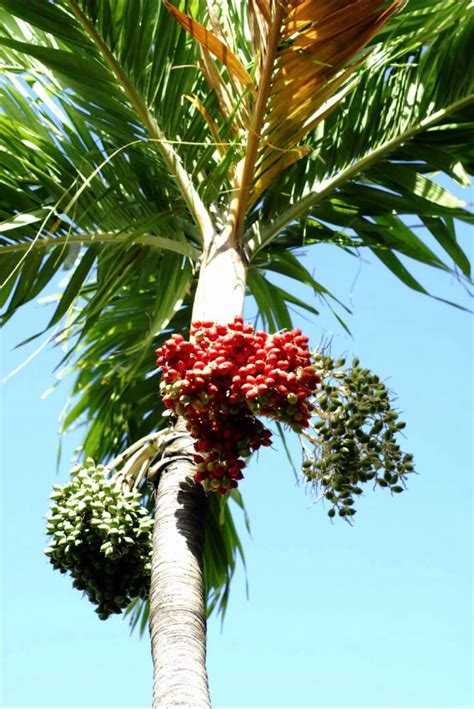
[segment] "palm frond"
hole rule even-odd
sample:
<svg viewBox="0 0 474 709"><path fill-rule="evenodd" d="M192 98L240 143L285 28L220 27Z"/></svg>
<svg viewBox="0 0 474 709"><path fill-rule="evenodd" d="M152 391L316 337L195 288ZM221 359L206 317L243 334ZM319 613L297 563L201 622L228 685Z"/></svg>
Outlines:
<svg viewBox="0 0 474 709"><path fill-rule="evenodd" d="M125 252L134 245L159 249L164 249L197 260L200 252L200 235L191 222L173 182L167 174L152 144L138 138L122 145L117 135L98 134L98 125L91 112L83 112L74 95L65 93L55 75L42 74L38 67L29 66L30 73L7 72L0 83L0 94L6 115L1 115L0 162L6 169L1 171L0 221L0 252L4 255L0 267L3 305L10 299L3 317L6 321L18 307L37 295L61 268L75 261L79 272L70 279L67 296L69 306L78 295L85 278L93 263L92 254L101 262L105 251L121 245ZM66 311L66 294L61 309ZM81 266L82 257L88 258Z"/></svg>
<svg viewBox="0 0 474 709"><path fill-rule="evenodd" d="M250 207L282 170L312 151L310 146L296 148L318 123L333 110L349 87L338 94L339 89L344 86L358 63L348 64L388 20L390 16L401 8L404 2L394 2L387 8L383 8L383 3L365 2L355 2L290 3L285 12L280 8L280 17L275 17L268 33L275 32L275 39L278 43L268 87L264 90L267 94L267 107L260 138L262 146L255 166L253 186L249 199Z"/></svg>
<svg viewBox="0 0 474 709"><path fill-rule="evenodd" d="M421 45L401 56L399 40L379 47L365 68L358 73L356 86L313 136L313 154L296 165L274 182L271 189L281 193L280 210L262 208L268 219L273 221L263 239L306 213L345 183L354 180L374 166L386 165L387 172L395 171L400 162L413 171L409 182L415 185L419 174L450 171L451 175L465 183L467 171L473 166L473 149L465 144L462 152L455 147L470 128L469 107L474 102L471 43L474 35L474 10L467 12L467 5L462 0L452 8L460 20L457 25L439 33L430 47ZM457 57L463 57L470 65L461 69ZM442 139L450 151L443 152ZM284 208L293 197L293 206Z"/></svg>
<svg viewBox="0 0 474 709"><path fill-rule="evenodd" d="M115 12L110 12L110 5L98 6L95 2L66 0L51 7L43 14L43 2L35 2L3 0L0 6L11 14L3 13L6 18L0 25L0 45L10 64L31 73L45 67L54 73L63 90L74 88L76 99L89 114L100 120L101 135L108 135L107 125L122 124L122 136L127 135L124 145L130 143L130 137L148 138L175 182L190 212L204 235L213 234L213 226L206 209L194 187L193 183L172 143L158 122L147 102L150 86L141 79L136 86L138 58L133 63L130 59L130 47L127 43L132 30L136 31L136 14L130 3L124 16L122 5L115 5ZM148 3L140 3L141 16L139 26L143 34L147 33L147 41L137 49L136 55L140 58L140 67L149 58L154 41L165 29L170 20L160 6L153 10ZM153 33L147 23L151 11L154 18ZM154 73L154 91L163 78ZM122 31L115 37L112 27L121 27ZM95 111L88 111L92 101ZM16 22L13 16L22 18Z"/></svg>
<svg viewBox="0 0 474 709"><path fill-rule="evenodd" d="M311 240L334 241L343 233L342 246L352 239L353 246L369 246L390 253L395 250L416 260L447 271L453 267L443 262L406 224L406 218L426 224L448 256L466 277L470 276L469 262L448 225L454 219L472 222L472 213L465 205L437 183L436 173L445 173L465 186L473 164L472 144L465 139L472 126L470 107L474 101L473 68L464 66L457 79L452 80L459 70L456 57L464 57L468 64L473 59L469 48L474 40L474 14L461 2L452 7L462 20L437 34L432 45L401 55L399 39L378 48L371 62L358 76L355 88L314 133L314 153L277 177L250 218L246 238L250 253L276 248L280 237L288 247L288 234L292 235L293 248L303 246L311 234ZM397 63L392 62L393 53L397 54ZM396 20L402 24L403 12Z"/></svg>
<svg viewBox="0 0 474 709"><path fill-rule="evenodd" d="M405 0L394 0L387 9L383 0L342 0L316 3L292 0L284 4L273 0L262 0L257 3L249 3L249 24L256 68L253 82L242 62L220 38L166 0L165 5L183 28L200 44L207 58L209 53L213 54L225 68L236 87L237 94L248 114L247 121L240 110L236 111L239 127L243 125L246 134L244 155L235 173L233 188L234 194L229 213L229 230L234 241L240 236L246 212L281 171L311 152L311 147L300 145L302 141L321 120L333 110L346 91L338 92L358 64L348 65L391 16L405 4ZM212 75L208 60L205 71L210 86L220 95L224 94L223 78L213 66Z"/></svg>

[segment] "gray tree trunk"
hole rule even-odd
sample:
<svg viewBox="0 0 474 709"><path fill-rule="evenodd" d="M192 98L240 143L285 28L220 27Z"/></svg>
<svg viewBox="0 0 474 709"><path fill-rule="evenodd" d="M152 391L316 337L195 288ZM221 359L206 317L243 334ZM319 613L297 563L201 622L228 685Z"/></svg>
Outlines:
<svg viewBox="0 0 474 709"><path fill-rule="evenodd" d="M206 500L203 488L193 482L193 466L192 461L177 457L175 462L170 463L162 472L156 495L156 516L153 541L152 578L150 596L150 629L154 670L153 707L176 706L210 707L210 703L206 665L206 628L202 568L202 554ZM180 437L168 453L184 456L192 453L192 438Z"/></svg>
<svg viewBox="0 0 474 709"><path fill-rule="evenodd" d="M207 708L211 707L206 666L206 624L202 566L206 497L202 486L193 482L194 466L192 462L192 438L188 435L180 435L163 454L175 459L163 468L157 487L150 598L150 630L154 671L153 690L153 708L172 706ZM223 237L217 245L215 240L211 250L203 255L192 319L229 322L242 313L245 290L245 268L240 256ZM184 422L178 421L177 432L183 432Z"/></svg>

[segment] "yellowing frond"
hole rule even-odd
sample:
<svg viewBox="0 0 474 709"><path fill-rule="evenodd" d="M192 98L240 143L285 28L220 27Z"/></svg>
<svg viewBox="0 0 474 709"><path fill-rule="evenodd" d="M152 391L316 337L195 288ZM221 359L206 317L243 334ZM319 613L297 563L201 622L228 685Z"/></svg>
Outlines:
<svg viewBox="0 0 474 709"><path fill-rule="evenodd" d="M280 165L282 170L286 163L286 157L306 136L338 103L330 101L357 66L353 60L389 17L404 4L404 0L397 0L384 10L382 0L294 0L282 4L286 10L282 13L278 50L275 57L274 69L268 94L267 110L261 130L259 156L255 164L253 184L247 207L251 205L268 186L275 175L275 166Z"/></svg>
<svg viewBox="0 0 474 709"><path fill-rule="evenodd" d="M164 4L183 28L206 49L219 59L227 69L231 77L243 86L252 85L252 80L248 72L242 63L235 55L228 46L215 35L200 24L174 6L167 0L163 0Z"/></svg>
<svg viewBox="0 0 474 709"><path fill-rule="evenodd" d="M225 119L233 118L235 131L246 133L246 148L244 156L234 173L228 173L234 184L228 228L236 241L240 237L246 213L280 172L311 151L310 147L301 144L312 130L334 109L350 87L349 79L361 61L361 51L391 16L405 5L408 0L394 0L387 6L387 0L246 0L252 44L255 60L255 81L250 75L242 62L220 38L164 0L166 6L178 21L201 45L203 57L202 66L210 88L214 90ZM240 106L233 90L229 91L211 54L225 67L244 100ZM216 18L210 17L215 30L223 36Z"/></svg>

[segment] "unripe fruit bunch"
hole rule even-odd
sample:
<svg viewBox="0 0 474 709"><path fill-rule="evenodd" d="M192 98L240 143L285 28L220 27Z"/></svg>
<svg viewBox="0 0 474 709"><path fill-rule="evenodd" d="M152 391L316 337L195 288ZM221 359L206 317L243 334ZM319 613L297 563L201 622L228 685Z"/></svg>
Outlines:
<svg viewBox="0 0 474 709"><path fill-rule="evenodd" d="M193 322L190 332L190 341L186 341L181 334L174 334L157 351L157 364L162 370L161 392L164 404L176 414L185 418L188 430L196 440L195 446L196 478L208 490L224 494L237 486L246 464L243 459L262 446L271 446L271 433L256 417L264 416L287 425L298 433L307 426L314 407L310 400L320 380L311 363L311 354L308 348L308 339L297 329L270 335L245 324L239 316L232 323L226 325L205 321Z"/></svg>
<svg viewBox="0 0 474 709"><path fill-rule="evenodd" d="M321 390L317 403L316 415L319 420L313 424L311 440L314 446L312 453L307 448L303 468L304 474L331 506L327 514L332 518L337 514L349 521L356 513L354 502L356 497L362 494L364 485L368 482L397 494L403 492L407 475L414 471L413 456L402 452L397 440L397 435L405 426L392 406L390 393L378 377L367 369L360 367L359 359L353 359L351 367L345 370L340 368L345 364L344 358L335 362L328 355L319 354L313 359L322 380Z"/></svg>
<svg viewBox="0 0 474 709"><path fill-rule="evenodd" d="M106 619L109 615L121 612L135 596L148 597L151 569L150 563L153 521L147 510L141 503L141 494L113 478L107 478L105 468L95 465L93 460L88 459L84 465L76 468L71 473L71 480L62 486L56 484L51 496L52 502L47 519L47 532L50 537L50 545L45 551L54 568L64 573L69 572L73 578L74 587L83 591L97 607L96 611L101 619Z"/></svg>

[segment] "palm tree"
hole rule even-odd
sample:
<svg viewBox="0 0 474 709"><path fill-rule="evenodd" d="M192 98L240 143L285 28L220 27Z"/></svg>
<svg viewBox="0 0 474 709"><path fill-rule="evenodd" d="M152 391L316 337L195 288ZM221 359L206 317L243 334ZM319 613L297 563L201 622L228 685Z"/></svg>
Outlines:
<svg viewBox="0 0 474 709"><path fill-rule="evenodd" d="M63 363L75 374L71 403L63 421L63 430L85 421L84 455L104 462L167 426L152 353L173 331L187 336L191 320L205 319L227 323L243 312L245 294L254 297L261 320L270 331L290 327L292 306L317 315L317 308L271 282L271 274L281 274L309 288L341 321L341 303L299 263L298 249L328 242L349 252L369 248L406 286L426 294L399 255L469 280L471 266L456 239L454 220L473 220L461 202L430 177L440 172L467 186L474 153L471 142L472 58L474 15L469 0L366 0L181 2L134 0L0 0L1 110L1 273L4 322L45 288L62 268L70 273L48 325L69 347ZM188 440L179 422L163 452L156 497L152 581L149 607L138 599L132 604L133 622L145 626L149 612L155 673L154 703L209 706L205 656L205 614L215 608L225 609L236 558L244 553L233 524L229 501L243 507L241 496L234 492L222 507L193 482ZM407 224L406 216L416 216L449 258L447 264Z"/></svg>

